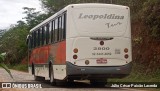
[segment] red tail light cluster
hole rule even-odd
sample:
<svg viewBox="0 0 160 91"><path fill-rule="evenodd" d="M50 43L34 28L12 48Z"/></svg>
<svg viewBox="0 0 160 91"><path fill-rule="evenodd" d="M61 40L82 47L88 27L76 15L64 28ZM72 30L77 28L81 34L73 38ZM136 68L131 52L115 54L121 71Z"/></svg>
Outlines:
<svg viewBox="0 0 160 91"><path fill-rule="evenodd" d="M125 53L124 58L128 59L129 55L127 54L128 52L128 48L125 48L124 51Z"/></svg>
<svg viewBox="0 0 160 91"><path fill-rule="evenodd" d="M78 49L76 47L73 51L74 53L78 53Z"/></svg>
<svg viewBox="0 0 160 91"><path fill-rule="evenodd" d="M73 59L77 59L79 57L75 54L73 55ZM76 48L72 51L75 53L78 53L78 49Z"/></svg>
<svg viewBox="0 0 160 91"><path fill-rule="evenodd" d="M124 57L127 59L129 57L128 53L127 55L126 53Z"/></svg>
<svg viewBox="0 0 160 91"><path fill-rule="evenodd" d="M128 49L126 47L124 50L125 53L128 53Z"/></svg>
<svg viewBox="0 0 160 91"><path fill-rule="evenodd" d="M73 59L77 59L79 57L77 55L73 55Z"/></svg>

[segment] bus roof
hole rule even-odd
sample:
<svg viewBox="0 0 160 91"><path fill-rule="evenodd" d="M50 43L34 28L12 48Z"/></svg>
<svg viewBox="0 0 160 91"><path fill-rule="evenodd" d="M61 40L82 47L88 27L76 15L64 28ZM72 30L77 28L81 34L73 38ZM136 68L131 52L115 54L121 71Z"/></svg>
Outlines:
<svg viewBox="0 0 160 91"><path fill-rule="evenodd" d="M121 5L110 4L98 3L85 3L81 4L71 4L62 9L48 18L36 26L29 31L31 32L35 30L40 27L41 27L47 23L48 22L52 20L52 19L66 11L68 11L66 10L70 7L84 7L88 6L93 7L93 6L100 7L106 7L107 6L109 8L129 8L129 7Z"/></svg>

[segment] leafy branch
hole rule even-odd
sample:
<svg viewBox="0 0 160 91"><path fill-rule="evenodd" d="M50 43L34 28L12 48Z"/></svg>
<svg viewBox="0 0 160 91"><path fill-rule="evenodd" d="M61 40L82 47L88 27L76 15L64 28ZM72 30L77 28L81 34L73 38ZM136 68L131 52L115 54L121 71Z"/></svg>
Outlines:
<svg viewBox="0 0 160 91"><path fill-rule="evenodd" d="M9 69L4 63L6 53L1 53L0 56L0 67L1 67L7 71L12 79L14 80L14 79Z"/></svg>

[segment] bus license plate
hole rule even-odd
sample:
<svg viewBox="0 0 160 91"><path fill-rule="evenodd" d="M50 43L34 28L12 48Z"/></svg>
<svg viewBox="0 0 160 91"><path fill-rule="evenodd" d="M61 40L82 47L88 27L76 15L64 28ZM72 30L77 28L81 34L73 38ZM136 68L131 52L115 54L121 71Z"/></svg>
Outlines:
<svg viewBox="0 0 160 91"><path fill-rule="evenodd" d="M96 60L97 62L97 64L106 64L107 63L107 59L106 59L101 58Z"/></svg>

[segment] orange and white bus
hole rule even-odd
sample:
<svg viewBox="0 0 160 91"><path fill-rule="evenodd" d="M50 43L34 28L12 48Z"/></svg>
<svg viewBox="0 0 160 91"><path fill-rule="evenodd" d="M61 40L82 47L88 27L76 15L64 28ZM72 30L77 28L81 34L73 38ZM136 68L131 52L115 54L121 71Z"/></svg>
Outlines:
<svg viewBox="0 0 160 91"><path fill-rule="evenodd" d="M89 80L93 84L100 81L104 84L107 80L107 78L121 78L126 76L130 74L131 68L132 57L131 40L131 36L130 15L130 11L129 7L125 6L109 4L96 4L90 3L88 4L72 4L67 6L44 21L30 30L30 33L27 38L28 40L29 56L29 73L33 74L36 80L39 77L49 77L52 84L53 84L58 80L66 81L81 80L85 79Z"/></svg>

